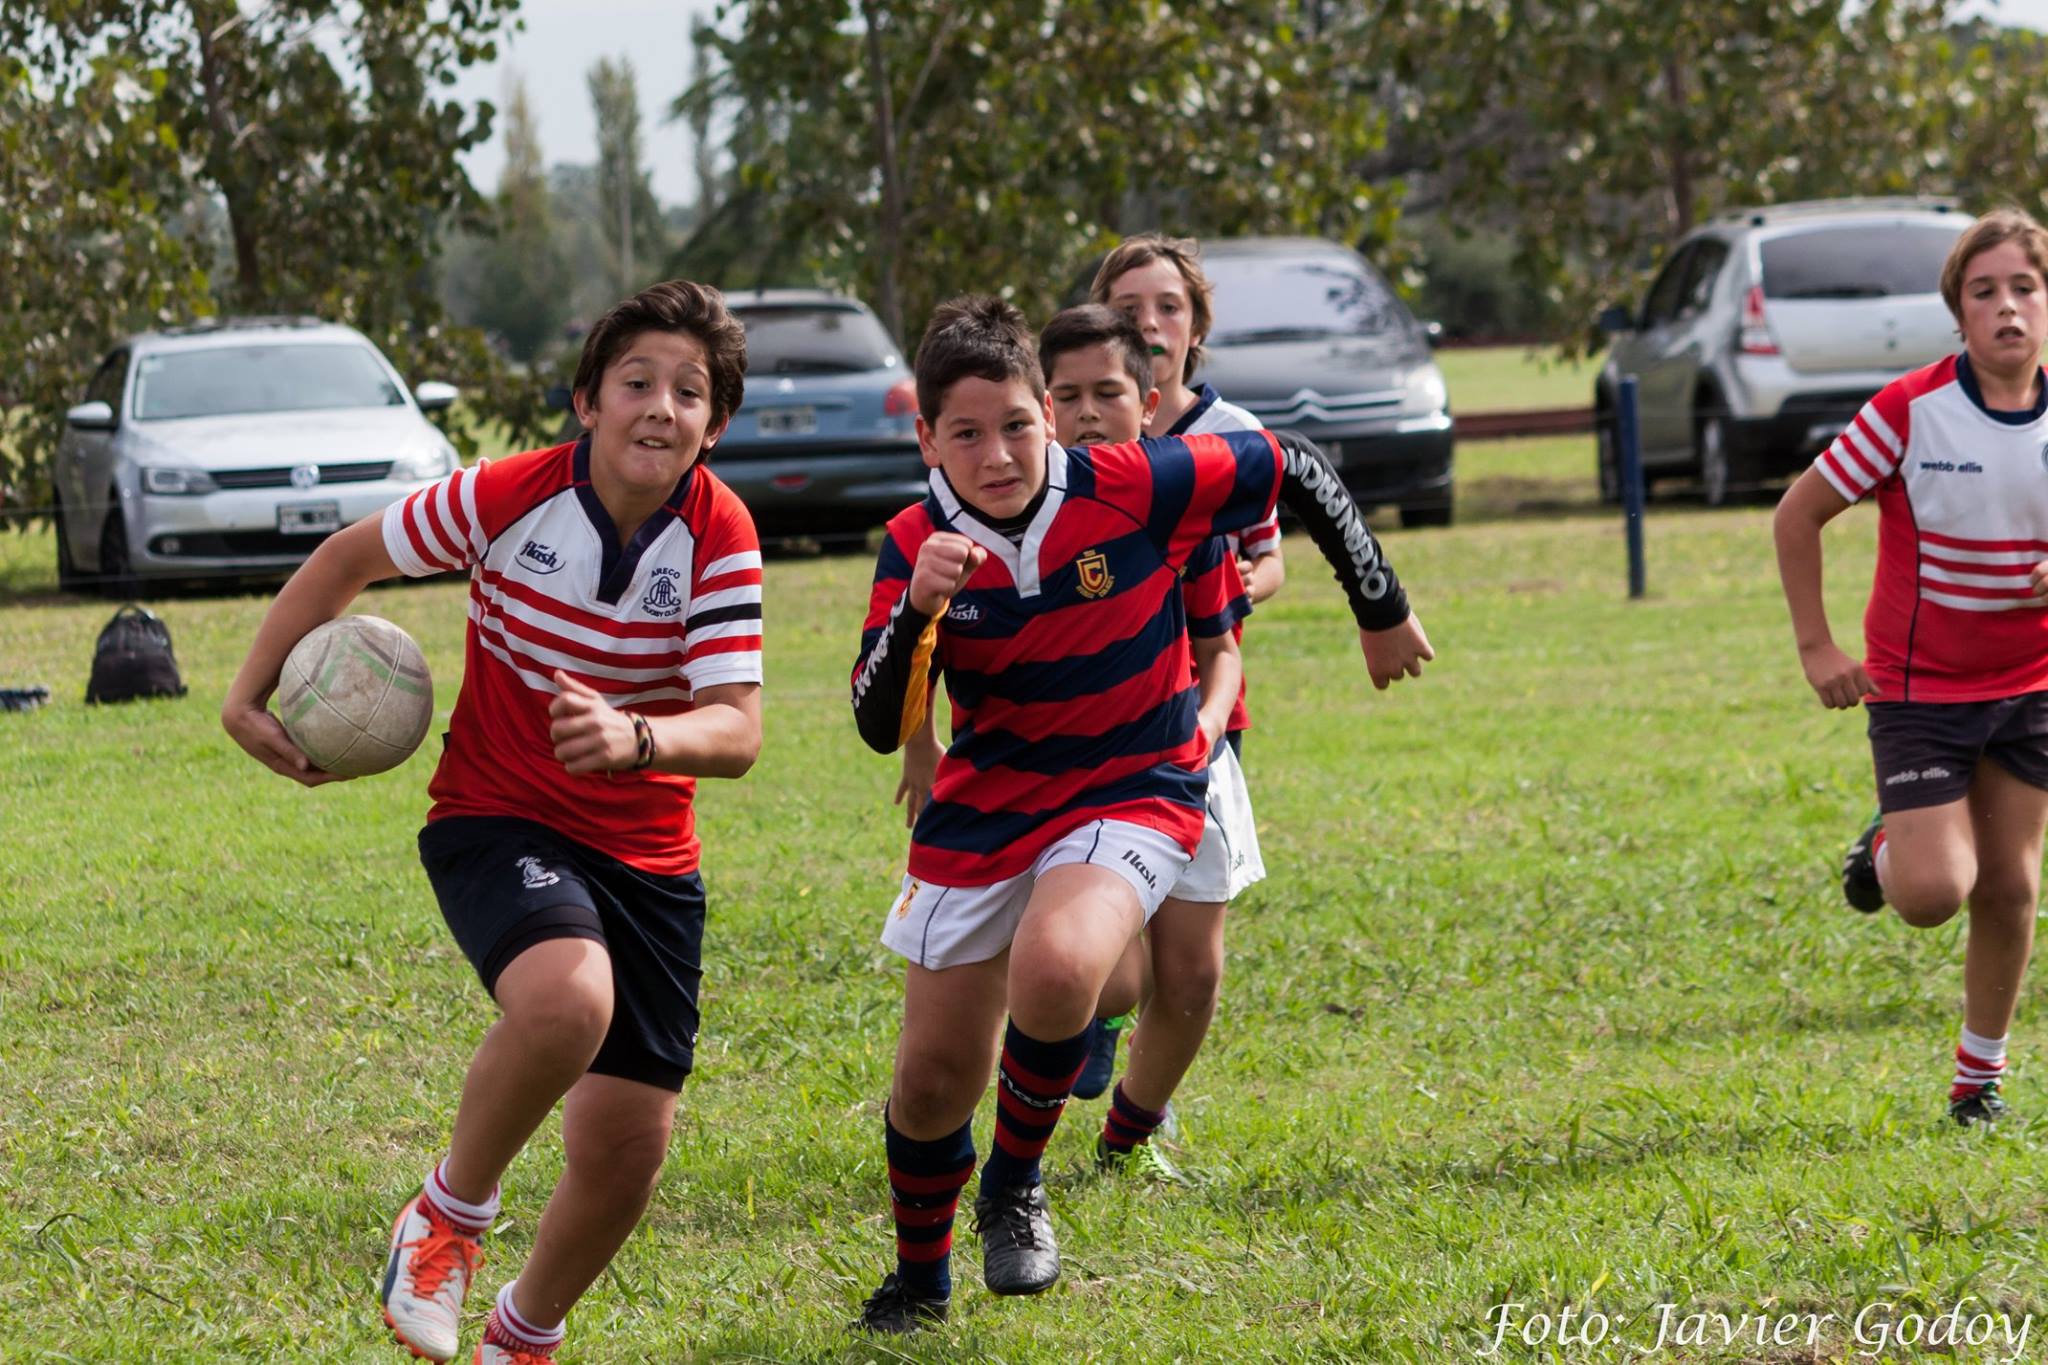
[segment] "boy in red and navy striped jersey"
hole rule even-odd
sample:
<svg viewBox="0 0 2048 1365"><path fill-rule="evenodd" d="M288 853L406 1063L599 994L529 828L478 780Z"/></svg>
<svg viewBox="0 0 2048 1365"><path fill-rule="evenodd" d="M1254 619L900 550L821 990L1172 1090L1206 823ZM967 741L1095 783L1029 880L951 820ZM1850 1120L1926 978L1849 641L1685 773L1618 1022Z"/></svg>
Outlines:
<svg viewBox="0 0 2048 1365"><path fill-rule="evenodd" d="M697 776L742 776L760 748L761 560L751 517L703 462L743 397L745 337L714 289L671 281L616 306L589 334L574 383L582 440L464 469L326 540L273 602L222 709L225 727L261 763L308 786L335 779L312 768L265 707L290 647L378 579L469 571L465 675L435 774L419 853L451 930L502 1013L471 1061L448 1152L396 1218L381 1294L387 1326L418 1356L445 1361L456 1354L461 1305L498 1209L498 1177L559 1100L568 1165L540 1220L526 1267L498 1296L473 1359L481 1365L529 1364L552 1356L567 1313L638 1223L662 1166L678 1091L693 1062L705 902L693 816Z"/></svg>
<svg viewBox="0 0 2048 1365"><path fill-rule="evenodd" d="M1999 1119L2007 1036L2032 942L2044 826L2048 826L2048 392L2038 358L2048 333L2048 233L2017 210L1990 214L1959 237L1942 271L1941 288L1965 342L1963 353L1902 377L1880 391L1786 495L1775 520L1778 556L1804 672L1825 706L1866 706L1880 810L1844 859L1842 888L1853 907L1871 913L1887 903L1911 926L1939 926L1968 905L1964 1022L1950 1094L1950 1114L1963 1125ZM1879 553L1864 625L1866 657L1860 665L1832 642L1821 594L1821 527L1853 503L1874 495L1879 507Z"/></svg>
<svg viewBox="0 0 2048 1365"><path fill-rule="evenodd" d="M991 1047L1005 1008L995 1141L974 1207L991 1291L1036 1294L1056 1281L1059 1266L1038 1164L1081 1064L1089 1023L1108 973L1186 867L1202 832L1210 749L1200 733L1178 570L1205 539L1259 522L1284 495L1346 586L1375 685L1420 673L1429 644L1349 496L1316 451L1258 431L1069 449L1047 442L1050 411L1030 337L1014 308L987 298L956 300L935 313L916 355L920 444L932 473L930 497L892 519L879 559L852 688L861 737L879 752L893 751L922 724L934 673L943 670L954 711L953 740L913 832L908 876L884 923L883 942L908 958L905 1010L885 1128L899 1262L862 1310L865 1327L905 1331L946 1314L953 1209L975 1163L969 1120L995 1060Z"/></svg>

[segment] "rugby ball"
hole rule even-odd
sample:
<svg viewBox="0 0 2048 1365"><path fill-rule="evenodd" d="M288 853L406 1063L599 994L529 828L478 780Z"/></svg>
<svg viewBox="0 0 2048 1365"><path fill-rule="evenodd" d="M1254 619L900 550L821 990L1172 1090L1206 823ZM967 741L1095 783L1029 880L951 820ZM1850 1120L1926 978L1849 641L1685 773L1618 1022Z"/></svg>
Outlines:
<svg viewBox="0 0 2048 1365"><path fill-rule="evenodd" d="M284 662L277 693L277 710L287 734L317 768L346 778L374 774L398 766L417 749L432 722L434 703L432 680L423 653L408 634L390 621L370 615L350 615L322 624L302 638Z"/></svg>

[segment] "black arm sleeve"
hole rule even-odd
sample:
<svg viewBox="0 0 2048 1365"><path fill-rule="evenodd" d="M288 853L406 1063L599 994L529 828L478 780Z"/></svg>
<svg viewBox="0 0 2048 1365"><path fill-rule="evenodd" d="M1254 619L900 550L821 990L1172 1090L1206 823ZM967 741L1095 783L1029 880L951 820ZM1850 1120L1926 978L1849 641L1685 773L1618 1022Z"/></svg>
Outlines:
<svg viewBox="0 0 2048 1365"><path fill-rule="evenodd" d="M1378 632L1399 625L1411 612L1405 593L1346 487L1319 449L1306 438L1292 431L1273 432L1283 452L1281 500L1302 523L1344 587L1359 628Z"/></svg>
<svg viewBox="0 0 2048 1365"><path fill-rule="evenodd" d="M901 747L922 723L932 688L931 661L937 638L937 619L915 610L909 603L907 588L855 670L852 697L857 726L864 742L879 753L890 753Z"/></svg>

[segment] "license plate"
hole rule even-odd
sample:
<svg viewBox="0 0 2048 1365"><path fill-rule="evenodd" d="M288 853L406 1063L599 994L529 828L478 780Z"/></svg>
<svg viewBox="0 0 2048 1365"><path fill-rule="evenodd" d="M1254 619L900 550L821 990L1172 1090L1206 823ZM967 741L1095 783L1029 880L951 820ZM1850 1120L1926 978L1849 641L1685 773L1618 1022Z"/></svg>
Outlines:
<svg viewBox="0 0 2048 1365"><path fill-rule="evenodd" d="M808 405L760 409L757 415L757 430L764 435L800 435L816 433L817 427L816 410Z"/></svg>
<svg viewBox="0 0 2048 1365"><path fill-rule="evenodd" d="M280 504L277 510L277 529L280 534L290 535L331 533L340 529L338 501Z"/></svg>

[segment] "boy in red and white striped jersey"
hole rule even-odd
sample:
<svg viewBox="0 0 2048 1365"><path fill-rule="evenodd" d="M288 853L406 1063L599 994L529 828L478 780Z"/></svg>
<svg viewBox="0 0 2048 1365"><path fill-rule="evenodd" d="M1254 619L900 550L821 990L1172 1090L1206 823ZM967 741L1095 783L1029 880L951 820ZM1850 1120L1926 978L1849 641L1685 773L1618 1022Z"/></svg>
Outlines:
<svg viewBox="0 0 2048 1365"><path fill-rule="evenodd" d="M292 645L378 579L470 571L465 675L430 791L434 804L418 845L445 919L502 1013L471 1061L448 1152L396 1218L382 1291L385 1319L402 1344L429 1360L456 1355L461 1305L498 1207L498 1178L559 1100L567 1167L540 1220L526 1267L499 1295L473 1359L483 1365L527 1365L551 1357L568 1311L636 1226L661 1171L678 1091L693 1062L705 903L693 817L696 777L744 775L760 748L761 556L749 513L703 462L743 398L745 337L714 289L670 281L617 305L588 335L573 394L588 434L578 441L464 469L326 540L274 601L222 708L225 728L261 763L309 787L335 778L312 768L265 707Z"/></svg>
<svg viewBox="0 0 2048 1365"><path fill-rule="evenodd" d="M1854 908L1871 913L1887 903L1911 926L1940 926L1968 904L1964 1023L1950 1095L1950 1114L1963 1126L2001 1118L2006 1039L2032 943L2044 826L2048 826L2048 392L2039 360L2048 327L2048 232L2016 209L1992 213L1960 236L1942 271L1941 291L1958 323L1964 351L1886 385L1786 495L1774 521L1778 559L1805 675L1825 706L1866 706L1880 810L1844 859L1843 892ZM1848 506L1874 494L1879 505L1879 554L1864 625L1866 659L1859 664L1833 643L1823 605L1820 529Z"/></svg>

